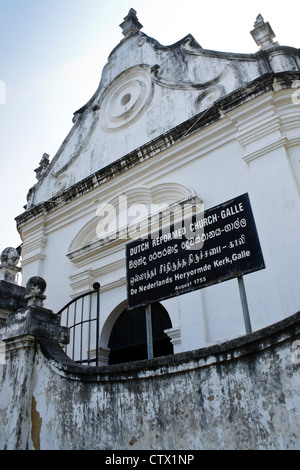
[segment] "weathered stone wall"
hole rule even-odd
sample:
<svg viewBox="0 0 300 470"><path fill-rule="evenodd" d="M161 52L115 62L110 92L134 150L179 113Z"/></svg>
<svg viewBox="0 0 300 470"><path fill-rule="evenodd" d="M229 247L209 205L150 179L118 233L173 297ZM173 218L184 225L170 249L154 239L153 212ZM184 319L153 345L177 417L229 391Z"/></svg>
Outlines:
<svg viewBox="0 0 300 470"><path fill-rule="evenodd" d="M300 373L297 349L300 332L300 313L265 329L234 340L207 348L149 361L113 366L95 368L78 366L67 358L55 339L47 339L47 332L34 340L32 336L23 336L19 348L13 347L13 341L6 339L6 362L0 366L0 415L1 423L0 448L5 449L141 449L145 450L246 449L300 449L299 419L300 403ZM7 339L9 330L1 336Z"/></svg>

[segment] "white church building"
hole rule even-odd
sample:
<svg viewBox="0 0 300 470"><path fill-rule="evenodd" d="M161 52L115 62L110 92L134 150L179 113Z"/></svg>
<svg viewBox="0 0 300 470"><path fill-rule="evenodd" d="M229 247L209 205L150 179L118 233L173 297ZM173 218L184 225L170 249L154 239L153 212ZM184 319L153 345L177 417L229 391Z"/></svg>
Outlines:
<svg viewBox="0 0 300 470"><path fill-rule="evenodd" d="M170 227L170 212L177 221L182 208L187 209L187 218L197 209L205 212L246 195L250 203L263 262L258 268L244 273L244 298L235 275L205 285L203 272L235 259L258 255L244 248L240 230L235 233L235 222L242 223L244 207L241 202L227 205L220 230L220 237L210 262L205 257L206 242L191 253L197 258L198 275L191 290L187 277L178 273L175 294L151 298L151 289L162 281L151 284L144 304L151 303L154 350L155 356L194 350L245 335L245 301L253 332L295 314L300 306L300 198L300 49L279 45L270 25L259 14L251 31L258 52L251 54L230 53L203 49L193 36L189 35L167 47L143 32L135 11L131 9L120 26L124 36L108 57L98 88L86 105L74 113L73 126L53 159L45 153L36 171L37 183L30 189L25 211L15 219L22 239L22 285L34 276L41 276L47 283L45 306L57 313L74 299L92 290L95 283L100 284L100 319L91 350L80 353L91 358L98 348L102 365L146 358L145 306L141 303L130 309L128 294L138 278L128 274L126 251L134 239L145 240L159 229L159 223ZM141 253L148 246L140 242L138 256L131 261L133 269L154 259L153 253ZM161 269L167 283L168 273L161 259L168 256L168 249L159 251L157 235L155 269ZM230 223L232 256L222 255L224 242L221 233ZM202 226L202 241L208 239L214 219L212 214ZM85 319L86 306L79 307L74 322Z"/></svg>

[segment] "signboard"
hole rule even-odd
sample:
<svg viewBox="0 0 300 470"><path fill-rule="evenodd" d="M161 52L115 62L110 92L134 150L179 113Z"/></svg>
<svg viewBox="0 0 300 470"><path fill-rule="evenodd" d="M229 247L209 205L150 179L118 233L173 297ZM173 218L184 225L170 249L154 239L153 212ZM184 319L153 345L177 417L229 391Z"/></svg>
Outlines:
<svg viewBox="0 0 300 470"><path fill-rule="evenodd" d="M265 268L263 257L252 212L248 194L244 194L238 197L203 212L200 217L191 217L183 221L180 228L171 226L168 230L164 229L162 233L150 234L147 239L134 240L126 245L128 309L166 299L202 288Z"/></svg>

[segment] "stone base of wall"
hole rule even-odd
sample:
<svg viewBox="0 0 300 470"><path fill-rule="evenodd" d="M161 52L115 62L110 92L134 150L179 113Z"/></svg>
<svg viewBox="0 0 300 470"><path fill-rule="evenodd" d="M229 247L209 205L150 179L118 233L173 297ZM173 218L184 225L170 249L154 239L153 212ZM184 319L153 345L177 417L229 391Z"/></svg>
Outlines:
<svg viewBox="0 0 300 470"><path fill-rule="evenodd" d="M0 435L0 449L74 449L137 450L265 449L300 449L299 417L300 411L300 312L292 317L264 329L234 340L199 350L156 359L121 365L101 367L86 367L75 364L66 356L56 340L44 336L28 339L17 347L6 348L5 363L1 364L0 413L2 428Z"/></svg>

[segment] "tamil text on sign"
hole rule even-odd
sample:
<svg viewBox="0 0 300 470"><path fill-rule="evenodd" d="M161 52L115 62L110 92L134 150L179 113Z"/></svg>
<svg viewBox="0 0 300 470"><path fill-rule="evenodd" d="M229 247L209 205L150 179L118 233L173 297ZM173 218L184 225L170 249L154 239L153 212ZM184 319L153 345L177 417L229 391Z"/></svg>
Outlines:
<svg viewBox="0 0 300 470"><path fill-rule="evenodd" d="M244 194L225 203L207 210L195 219L192 217L183 221L180 227L171 227L163 232L149 235L147 239L133 241L127 244L126 250L128 307L132 308L172 297L211 285L262 269L265 267L262 253L248 194Z"/></svg>

